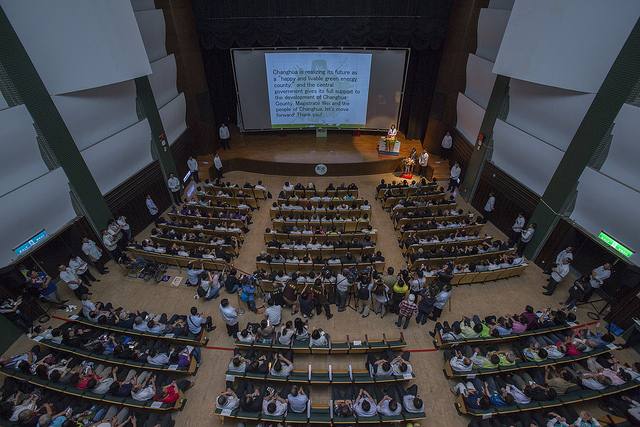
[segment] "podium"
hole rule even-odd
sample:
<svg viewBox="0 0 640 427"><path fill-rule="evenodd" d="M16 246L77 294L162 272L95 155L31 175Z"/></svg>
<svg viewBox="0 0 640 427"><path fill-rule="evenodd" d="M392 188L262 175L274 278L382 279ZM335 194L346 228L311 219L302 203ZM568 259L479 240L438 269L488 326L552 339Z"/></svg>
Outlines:
<svg viewBox="0 0 640 427"><path fill-rule="evenodd" d="M389 147L388 147L386 142L384 141L384 137L381 137L380 140L379 144L378 151L379 154L395 156L399 156L400 148L401 144L399 140L394 143Z"/></svg>

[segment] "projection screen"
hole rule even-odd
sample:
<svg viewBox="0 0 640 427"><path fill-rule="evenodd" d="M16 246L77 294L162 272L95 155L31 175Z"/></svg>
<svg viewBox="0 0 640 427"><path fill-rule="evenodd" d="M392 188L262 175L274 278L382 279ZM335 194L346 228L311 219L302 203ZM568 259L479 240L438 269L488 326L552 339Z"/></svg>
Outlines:
<svg viewBox="0 0 640 427"><path fill-rule="evenodd" d="M388 129L390 125L398 122L410 49L326 49L300 48L296 49L232 49L232 55L241 123L241 128L246 131L253 131L278 129L329 128Z"/></svg>

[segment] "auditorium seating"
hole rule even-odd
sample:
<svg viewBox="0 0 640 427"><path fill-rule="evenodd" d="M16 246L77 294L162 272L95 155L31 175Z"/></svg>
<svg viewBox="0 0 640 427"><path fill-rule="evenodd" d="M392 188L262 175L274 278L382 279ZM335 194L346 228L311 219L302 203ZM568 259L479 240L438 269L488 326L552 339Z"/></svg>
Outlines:
<svg viewBox="0 0 640 427"><path fill-rule="evenodd" d="M199 266L201 262L204 269L214 271L222 271L229 265L224 259L210 259L189 257L185 257L177 255L162 254L154 252L147 251L140 249L129 247L127 249L134 258L139 257L149 261L176 267L180 269L186 268L189 262L194 262Z"/></svg>
<svg viewBox="0 0 640 427"><path fill-rule="evenodd" d="M0 368L0 374L9 377L32 384L37 387L40 387L61 393L72 396L88 399L97 403L101 403L126 406L131 408L140 409L162 411L182 410L187 401L182 391L178 391L180 398L173 404L168 404L152 401L139 401L132 398L126 398L114 396L108 393L102 394L97 394L90 391L78 389L72 384L67 384L41 379L35 375L25 374L17 370L5 368Z"/></svg>
<svg viewBox="0 0 640 427"><path fill-rule="evenodd" d="M351 218L349 219L357 218L362 219L371 217L371 209L329 209L323 208L305 209L303 210L283 209L279 207L270 207L270 217L273 221L278 214L283 220L293 215L293 218L300 219L304 218L311 219L314 215L318 215L323 221L329 221L325 218L335 218L338 213L342 219Z"/></svg>
<svg viewBox="0 0 640 427"><path fill-rule="evenodd" d="M309 354L362 354L371 351L381 351L386 348L394 351L403 349L407 345L403 335L401 332L399 338L388 340L384 333L381 340L370 341L366 334L364 340L351 340L348 334L345 341L337 341L330 338L328 347L310 347L309 340L299 341L293 340L288 346L280 344L276 339L272 344L256 343L246 343L238 341L235 342L236 347L243 349L249 349L253 348L263 350L274 349L272 350L292 349L294 353Z"/></svg>

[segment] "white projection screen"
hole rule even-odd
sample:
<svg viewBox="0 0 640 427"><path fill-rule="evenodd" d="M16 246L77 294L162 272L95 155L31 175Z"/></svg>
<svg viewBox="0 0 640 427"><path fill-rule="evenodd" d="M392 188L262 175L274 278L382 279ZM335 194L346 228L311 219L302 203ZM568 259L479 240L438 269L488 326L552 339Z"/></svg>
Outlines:
<svg viewBox="0 0 640 427"><path fill-rule="evenodd" d="M163 125L168 143L172 146L185 131L187 127L185 119L186 115L186 102L184 93L180 93L177 97L160 109L159 112Z"/></svg>
<svg viewBox="0 0 640 427"><path fill-rule="evenodd" d="M605 231L626 246L636 251L629 259L632 263L640 264L640 234L636 225L640 206L640 193L588 167L586 167L579 181L577 200L573 211L570 216L580 226L594 236L598 236L601 231Z"/></svg>
<svg viewBox="0 0 640 427"><path fill-rule="evenodd" d="M640 158L640 147L638 143L638 125L640 122L640 107L624 103L615 120L615 124L612 132L613 136L606 160L600 169L601 172L639 191L640 191L640 169L637 162Z"/></svg>
<svg viewBox="0 0 640 427"><path fill-rule="evenodd" d="M153 161L151 154L151 131L147 120L145 119L99 143L81 152L84 159L102 194L106 194L149 164Z"/></svg>
<svg viewBox="0 0 640 427"><path fill-rule="evenodd" d="M466 71L466 84L465 95L482 107L486 109L496 79L496 75L492 73L493 63L476 55L469 54Z"/></svg>
<svg viewBox="0 0 640 427"><path fill-rule="evenodd" d="M44 229L50 236L55 233L76 217L70 198L68 180L62 168L58 168L1 197L0 198L0 212L12 213L3 216L3 225L0 230L0 238L3 243L3 248L0 252L0 265L9 265L18 256L11 250Z"/></svg>
<svg viewBox="0 0 640 427"><path fill-rule="evenodd" d="M136 88L133 79L129 81L87 90L52 96L54 102L80 151L138 122L136 110Z"/></svg>
<svg viewBox="0 0 640 427"><path fill-rule="evenodd" d="M407 63L409 58L409 49L323 49L301 48L295 49L232 49L237 95L243 130L254 131L280 129L329 128L388 129L390 125L398 122L402 102Z"/></svg>
<svg viewBox="0 0 640 427"><path fill-rule="evenodd" d="M543 194L555 171L564 153L560 150L498 119L494 127L493 137L494 149L492 156L493 163L504 171L539 195Z"/></svg>
<svg viewBox="0 0 640 427"><path fill-rule="evenodd" d="M516 79L511 79L509 85L509 111L507 122L544 141L566 152L566 150L583 119L595 96L594 94L572 91L523 81Z"/></svg>
<svg viewBox="0 0 640 427"><path fill-rule="evenodd" d="M495 62L510 15L510 10L489 9L483 8L480 12L478 24L478 37L476 55L492 62Z"/></svg>
<svg viewBox="0 0 640 427"><path fill-rule="evenodd" d="M48 168L42 159L38 146L33 121L25 105L20 105L15 107L5 109L0 111L0 152L0 168L3 177L0 181L0 196L48 172ZM5 210L4 212L13 212L13 210Z"/></svg>
<svg viewBox="0 0 640 427"><path fill-rule="evenodd" d="M151 70L133 11L129 0L71 0L59 1L37 0L30 1L0 0L0 3L50 94L58 94L72 92L111 84L150 74Z"/></svg>
<svg viewBox="0 0 640 427"><path fill-rule="evenodd" d="M596 93L640 15L640 0L617 0L612 2L599 0L537 0L517 0L514 5L494 67L494 73L532 82L576 91Z"/></svg>
<svg viewBox="0 0 640 427"><path fill-rule="evenodd" d="M166 34L164 16L161 9L135 12L135 16L148 58L149 63L155 61L166 56L165 38Z"/></svg>
<svg viewBox="0 0 640 427"><path fill-rule="evenodd" d="M474 146L485 114L485 110L463 94L459 92L457 102L457 120L456 127L467 139Z"/></svg>
<svg viewBox="0 0 640 427"><path fill-rule="evenodd" d="M153 73L148 76L155 100L158 108L161 108L175 98L178 94L176 82L177 80L177 66L175 60L175 56L172 54L151 63Z"/></svg>

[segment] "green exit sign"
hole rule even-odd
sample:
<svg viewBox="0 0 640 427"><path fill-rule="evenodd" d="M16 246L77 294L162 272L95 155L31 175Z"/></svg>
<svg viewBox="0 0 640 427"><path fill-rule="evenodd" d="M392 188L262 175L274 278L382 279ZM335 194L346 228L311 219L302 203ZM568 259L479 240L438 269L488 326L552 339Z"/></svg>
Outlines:
<svg viewBox="0 0 640 427"><path fill-rule="evenodd" d="M604 232L601 232L598 237L601 240L621 254L628 258L636 251L634 251L626 247L609 235Z"/></svg>

